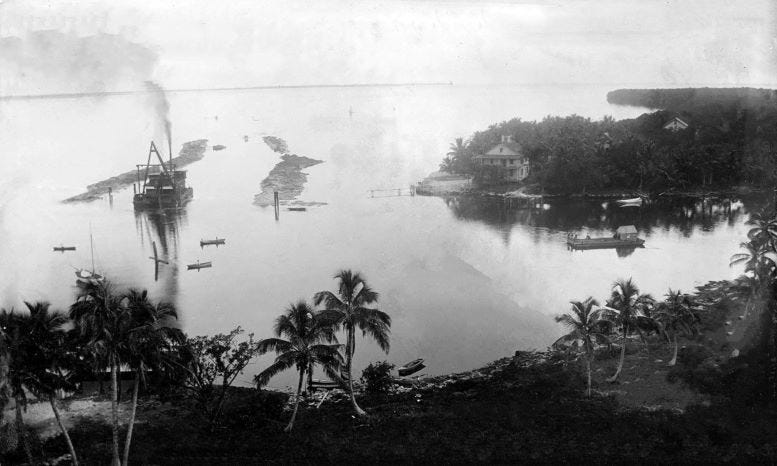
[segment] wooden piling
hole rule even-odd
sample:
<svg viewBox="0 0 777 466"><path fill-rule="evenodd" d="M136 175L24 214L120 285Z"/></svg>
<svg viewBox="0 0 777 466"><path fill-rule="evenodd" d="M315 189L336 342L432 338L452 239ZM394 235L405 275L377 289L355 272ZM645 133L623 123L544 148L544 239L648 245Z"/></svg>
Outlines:
<svg viewBox="0 0 777 466"><path fill-rule="evenodd" d="M278 221L279 219L279 193L276 191L274 191L274 200L275 216L275 220Z"/></svg>

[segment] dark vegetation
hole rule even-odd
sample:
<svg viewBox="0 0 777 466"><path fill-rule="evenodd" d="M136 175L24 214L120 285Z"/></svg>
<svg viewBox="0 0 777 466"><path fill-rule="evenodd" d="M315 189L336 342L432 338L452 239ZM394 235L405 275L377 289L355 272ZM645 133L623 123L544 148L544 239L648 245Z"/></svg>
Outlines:
<svg viewBox="0 0 777 466"><path fill-rule="evenodd" d="M759 188L772 185L774 178L774 151L777 140L777 99L774 91L750 89L660 89L656 90L621 90L610 93L607 98L613 103L637 105L662 109L633 119L617 121L607 116L597 122L575 115L564 117L547 117L540 121L509 120L475 133L465 141L457 139L441 166L442 171L472 175L485 184L500 182L500 176L493 167L480 167L473 163L472 157L486 152L499 142L502 135L512 135L530 159L531 173L527 182L548 193L559 194L602 192L621 190L660 193L668 191L704 191L721 190L743 185ZM688 128L674 132L662 127L676 116L688 123Z"/></svg>

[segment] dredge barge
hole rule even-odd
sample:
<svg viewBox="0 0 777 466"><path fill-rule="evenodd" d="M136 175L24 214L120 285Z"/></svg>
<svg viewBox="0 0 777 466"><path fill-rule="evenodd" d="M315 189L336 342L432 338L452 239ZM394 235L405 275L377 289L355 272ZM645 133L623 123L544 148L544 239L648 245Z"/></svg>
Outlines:
<svg viewBox="0 0 777 466"><path fill-rule="evenodd" d="M147 163L137 165L137 184L133 186L134 195L133 204L136 209L160 208L180 207L193 198L193 188L186 186L186 170L176 170L172 160L171 142L169 145L170 159L166 164L152 140L150 145ZM152 154L155 154L160 163L152 165ZM144 174L141 179L141 170Z"/></svg>

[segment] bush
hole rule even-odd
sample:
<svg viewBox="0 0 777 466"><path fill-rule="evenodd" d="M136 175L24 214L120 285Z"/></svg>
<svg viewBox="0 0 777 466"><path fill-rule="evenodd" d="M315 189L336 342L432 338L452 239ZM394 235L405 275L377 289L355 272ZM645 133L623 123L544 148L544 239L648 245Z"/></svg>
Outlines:
<svg viewBox="0 0 777 466"><path fill-rule="evenodd" d="M386 361L370 363L363 371L361 378L362 382L365 383L366 391L372 393L386 393L392 384L391 371L395 366Z"/></svg>

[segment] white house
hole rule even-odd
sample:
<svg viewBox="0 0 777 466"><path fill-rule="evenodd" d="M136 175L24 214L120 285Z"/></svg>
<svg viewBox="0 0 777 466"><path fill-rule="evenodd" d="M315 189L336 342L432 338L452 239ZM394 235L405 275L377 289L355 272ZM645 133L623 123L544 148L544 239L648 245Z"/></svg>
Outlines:
<svg viewBox="0 0 777 466"><path fill-rule="evenodd" d="M529 174L529 158L524 154L520 145L512 140L512 136L502 136L502 141L484 154L477 155L473 159L481 165L501 167L505 169L507 174L506 178L511 181L520 181L526 178Z"/></svg>
<svg viewBox="0 0 777 466"><path fill-rule="evenodd" d="M666 123L663 127L663 129L668 130L675 132L688 128L689 124L678 117L674 117L673 119Z"/></svg>

